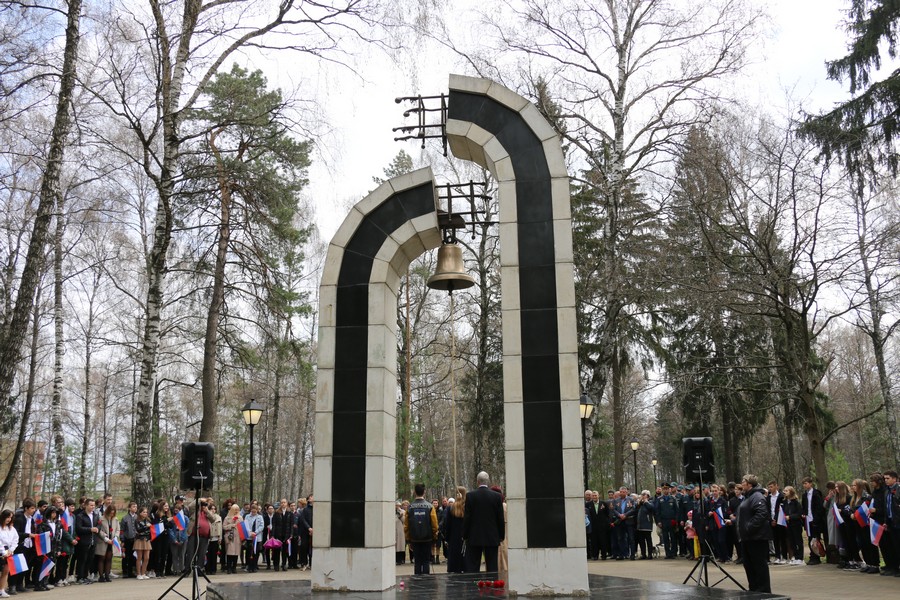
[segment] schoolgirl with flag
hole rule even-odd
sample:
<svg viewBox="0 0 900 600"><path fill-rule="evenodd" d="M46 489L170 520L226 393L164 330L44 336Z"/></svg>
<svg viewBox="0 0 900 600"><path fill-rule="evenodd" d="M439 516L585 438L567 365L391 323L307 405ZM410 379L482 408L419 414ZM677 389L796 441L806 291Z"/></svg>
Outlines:
<svg viewBox="0 0 900 600"><path fill-rule="evenodd" d="M265 527L263 518L258 511L258 505L254 503L251 506L250 514L246 515L241 525L242 539L247 540L248 550L248 559L247 570L249 574L258 571L258 566L259 552L261 549L260 538Z"/></svg>
<svg viewBox="0 0 900 600"><path fill-rule="evenodd" d="M13 512L10 510L3 510L0 514L0 560L8 563L8 559L13 557L19 541L19 536L18 532L12 523L13 519ZM8 565L7 568L0 569L0 592L4 593L7 586L7 582L10 572Z"/></svg>

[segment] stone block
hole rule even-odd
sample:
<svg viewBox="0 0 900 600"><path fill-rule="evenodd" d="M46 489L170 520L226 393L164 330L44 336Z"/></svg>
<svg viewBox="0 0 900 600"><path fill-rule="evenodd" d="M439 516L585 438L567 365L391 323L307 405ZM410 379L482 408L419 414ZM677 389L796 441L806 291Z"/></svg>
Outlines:
<svg viewBox="0 0 900 600"><path fill-rule="evenodd" d="M345 248L352 238L365 215L354 207L350 211L331 240L331 244L341 248Z"/></svg>
<svg viewBox="0 0 900 600"><path fill-rule="evenodd" d="M538 138L542 141L554 139L557 140L557 146L559 146L558 137L556 132L539 111L533 104L529 103L519 112L523 119Z"/></svg>
<svg viewBox="0 0 900 600"><path fill-rule="evenodd" d="M317 363L318 368L323 369L330 369L334 368L335 364L336 327L328 326L320 326L317 341L318 346L317 351L318 358Z"/></svg>
<svg viewBox="0 0 900 600"><path fill-rule="evenodd" d="M554 135L554 137L543 142L544 151L551 179L552 178L560 178L568 176L567 167L565 163L565 159L559 142L559 138Z"/></svg>
<svg viewBox="0 0 900 600"><path fill-rule="evenodd" d="M494 82L487 79L455 74L451 74L449 78L449 90L465 92L476 94L486 95Z"/></svg>
<svg viewBox="0 0 900 600"><path fill-rule="evenodd" d="M518 267L519 263L518 248L519 243L518 238L518 228L516 223L499 223L500 261L501 266L513 266Z"/></svg>
<svg viewBox="0 0 900 600"><path fill-rule="evenodd" d="M344 257L344 251L343 247L330 244L328 248L325 261L323 267L322 277L320 285L337 285L339 277L341 265Z"/></svg>
<svg viewBox="0 0 900 600"><path fill-rule="evenodd" d="M581 596L590 597L587 570L587 561L584 546L585 541L582 504L582 521L580 537L582 546L578 548L509 548L509 571L507 585L509 591L517 594L541 596L546 595L571 596Z"/></svg>
<svg viewBox="0 0 900 600"><path fill-rule="evenodd" d="M366 457L376 457L393 460L396 454L396 418L384 411L367 411L366 418Z"/></svg>
<svg viewBox="0 0 900 600"><path fill-rule="evenodd" d="M574 264L571 262L557 262L555 266L556 276L556 295L558 307L576 307L574 279Z"/></svg>
<svg viewBox="0 0 900 600"><path fill-rule="evenodd" d="M324 411L332 411L334 404L333 387L334 377L334 372L333 368L325 368L318 365L317 370L316 410Z"/></svg>
<svg viewBox="0 0 900 600"><path fill-rule="evenodd" d="M552 178L551 182L552 215L554 220L571 219L571 188L568 176Z"/></svg>
<svg viewBox="0 0 900 600"><path fill-rule="evenodd" d="M521 314L519 310L502 310L502 326L503 350L504 356L513 355L521 355Z"/></svg>
<svg viewBox="0 0 900 600"><path fill-rule="evenodd" d="M505 452L506 472L506 494L508 499L520 499L524 500L526 496L525 473L525 456L524 449L511 449L508 445ZM518 404L519 410L519 436L522 437L521 414L521 404ZM518 523L524 525L525 520L519 521L514 521L510 516L509 523ZM507 436L509 436L509 427L507 427Z"/></svg>
<svg viewBox="0 0 900 600"><path fill-rule="evenodd" d="M574 262L573 249L573 238L572 223L570 219L553 220L553 228L555 251L555 262Z"/></svg>
<svg viewBox="0 0 900 600"><path fill-rule="evenodd" d="M503 310L517 310L521 308L520 297L520 288L519 271L518 267L501 267L501 306Z"/></svg>
<svg viewBox="0 0 900 600"><path fill-rule="evenodd" d="M577 337L576 312L574 307L561 307L557 309L559 343L558 350L561 353L568 353L577 352L578 348Z"/></svg>
<svg viewBox="0 0 900 600"><path fill-rule="evenodd" d="M523 400L522 375L522 359L520 355L513 355L506 353L506 349L504 346L503 363L503 383L504 403L521 403Z"/></svg>
<svg viewBox="0 0 900 600"><path fill-rule="evenodd" d="M498 194L499 214L499 223L515 223L517 220L517 206L516 181L507 181L499 184Z"/></svg>
<svg viewBox="0 0 900 600"><path fill-rule="evenodd" d="M318 410L315 414L315 456L320 457L331 456L333 449L333 425L334 413L330 411L324 411Z"/></svg>
<svg viewBox="0 0 900 600"><path fill-rule="evenodd" d="M315 497L315 510L318 518L319 516L318 509L321 503L330 502L332 498L332 456L316 456L314 459L314 470L315 476L313 488L313 492Z"/></svg>
<svg viewBox="0 0 900 600"><path fill-rule="evenodd" d="M320 328L324 326L332 327L336 325L336 307L337 289L336 285L322 285L319 289L319 322Z"/></svg>
<svg viewBox="0 0 900 600"><path fill-rule="evenodd" d="M389 181L385 181L356 204L355 208L364 215L367 215L395 193Z"/></svg>
<svg viewBox="0 0 900 600"><path fill-rule="evenodd" d="M375 503L379 504L388 503L393 510L396 497L396 460L382 456L367 456L366 460L365 501L369 503ZM365 542L367 546L378 546L384 540L380 540L376 543ZM367 528L369 524L367 519Z"/></svg>
<svg viewBox="0 0 900 600"><path fill-rule="evenodd" d="M487 92L488 97L492 98L505 106L515 111L520 111L530 102L521 96L496 82L493 82Z"/></svg>

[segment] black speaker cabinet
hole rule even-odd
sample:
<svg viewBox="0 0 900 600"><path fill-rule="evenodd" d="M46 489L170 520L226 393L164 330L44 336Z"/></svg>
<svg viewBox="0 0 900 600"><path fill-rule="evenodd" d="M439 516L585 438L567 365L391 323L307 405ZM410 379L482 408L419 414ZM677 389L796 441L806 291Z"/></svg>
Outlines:
<svg viewBox="0 0 900 600"><path fill-rule="evenodd" d="M212 443L184 442L182 446L180 488L186 490L194 490L199 488L203 490L211 490L214 482L213 464L214 460L214 448Z"/></svg>
<svg viewBox="0 0 900 600"><path fill-rule="evenodd" d="M683 464L685 471L685 483L711 483L715 481L715 469L713 461L713 452L712 437L695 437L693 438L683 438Z"/></svg>

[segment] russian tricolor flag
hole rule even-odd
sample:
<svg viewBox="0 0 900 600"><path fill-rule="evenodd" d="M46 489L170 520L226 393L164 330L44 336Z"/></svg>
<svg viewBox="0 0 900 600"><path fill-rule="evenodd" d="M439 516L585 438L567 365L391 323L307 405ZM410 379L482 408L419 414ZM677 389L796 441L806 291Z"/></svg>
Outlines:
<svg viewBox="0 0 900 600"><path fill-rule="evenodd" d="M292 556L292 547L291 538L288 538L287 545L287 552L288 556Z"/></svg>
<svg viewBox="0 0 900 600"><path fill-rule="evenodd" d="M163 523L158 523L150 526L150 535L151 541L155 539L164 533L165 528Z"/></svg>
<svg viewBox="0 0 900 600"><path fill-rule="evenodd" d="M7 558L7 561L10 575L16 575L28 571L28 565L24 555L22 554L15 554Z"/></svg>
<svg viewBox="0 0 900 600"><path fill-rule="evenodd" d="M724 527L724 516L721 507L717 507L714 513L714 518L716 522L717 527L720 528Z"/></svg>
<svg viewBox="0 0 900 600"><path fill-rule="evenodd" d="M841 512L836 503L835 502L832 506L835 520L840 524L844 524L844 520L842 516L841 517Z"/></svg>
<svg viewBox="0 0 900 600"><path fill-rule="evenodd" d="M861 527L866 527L869 523L868 509L869 509L868 503L863 502L859 507L854 513L854 518Z"/></svg>
<svg viewBox="0 0 900 600"><path fill-rule="evenodd" d="M122 547L120 542L118 538L113 538L113 545L114 551L118 553L120 556L122 553Z"/></svg>
<svg viewBox="0 0 900 600"><path fill-rule="evenodd" d="M779 506L779 510L777 520L777 525L785 527L788 525L784 511L783 507Z"/></svg>
<svg viewBox="0 0 900 600"><path fill-rule="evenodd" d="M189 519L184 513L183 511L179 511L179 512L175 514L174 519L176 527L183 532L185 530L188 524Z"/></svg>
<svg viewBox="0 0 900 600"><path fill-rule="evenodd" d="M49 557L45 557L40 573L39 579L43 579L49 576L55 564Z"/></svg>
<svg viewBox="0 0 900 600"><path fill-rule="evenodd" d="M64 531L70 531L74 524L74 517L69 511L67 507L63 512L60 521Z"/></svg>
<svg viewBox="0 0 900 600"><path fill-rule="evenodd" d="M35 536L35 549L38 556L43 556L49 554L51 550L51 532L46 532Z"/></svg>
<svg viewBox="0 0 900 600"><path fill-rule="evenodd" d="M242 522L237 526L239 537L243 542L251 538L249 529L246 522Z"/></svg>
<svg viewBox="0 0 900 600"><path fill-rule="evenodd" d="M36 512L33 517L35 524L39 524L43 522L43 518L40 512Z"/></svg>
<svg viewBox="0 0 900 600"><path fill-rule="evenodd" d="M870 519L869 523L870 537L871 543L876 546L879 546L883 533L885 529L885 525L879 524L874 519Z"/></svg>

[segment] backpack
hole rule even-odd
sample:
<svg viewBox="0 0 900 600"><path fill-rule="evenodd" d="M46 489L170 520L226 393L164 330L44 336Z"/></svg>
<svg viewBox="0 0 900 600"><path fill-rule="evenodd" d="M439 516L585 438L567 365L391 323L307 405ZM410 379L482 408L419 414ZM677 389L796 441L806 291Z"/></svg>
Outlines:
<svg viewBox="0 0 900 600"><path fill-rule="evenodd" d="M431 504L424 502L415 502L409 506L407 518L409 537L411 542L422 542L431 541L433 537L431 522L431 512L434 508Z"/></svg>

